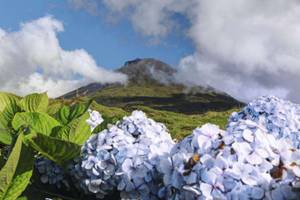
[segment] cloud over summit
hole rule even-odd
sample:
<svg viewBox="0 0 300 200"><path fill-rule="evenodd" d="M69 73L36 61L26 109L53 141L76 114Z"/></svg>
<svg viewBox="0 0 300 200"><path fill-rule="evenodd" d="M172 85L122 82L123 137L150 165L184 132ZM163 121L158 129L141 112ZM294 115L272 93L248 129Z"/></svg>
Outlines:
<svg viewBox="0 0 300 200"><path fill-rule="evenodd" d="M195 51L192 55L182 58L178 66L179 70L178 77L181 81L192 84L208 85L224 91L242 100L249 100L260 95L272 94L300 102L300 0L229 0L225 1L211 0L192 0L188 1L182 0L151 0L147 1L139 0L78 0L74 1L69 0L80 7L79 2L84 6L87 1L99 7L103 6L111 13L115 15L126 16L131 22L135 30L146 36L159 37L166 37L180 22L173 16L180 15L189 20L189 26L185 31L192 40L195 46Z"/></svg>
<svg viewBox="0 0 300 200"><path fill-rule="evenodd" d="M122 74L113 72L105 69L97 64L93 58L83 49L77 49L70 51L64 50L60 45L57 34L64 30L62 22L50 16L46 16L29 22L23 23L18 31L8 32L0 28L0 90L15 92L22 95L31 92L41 92L48 91L49 96L55 97L88 83L97 81L102 83L121 82L126 81L126 77Z"/></svg>

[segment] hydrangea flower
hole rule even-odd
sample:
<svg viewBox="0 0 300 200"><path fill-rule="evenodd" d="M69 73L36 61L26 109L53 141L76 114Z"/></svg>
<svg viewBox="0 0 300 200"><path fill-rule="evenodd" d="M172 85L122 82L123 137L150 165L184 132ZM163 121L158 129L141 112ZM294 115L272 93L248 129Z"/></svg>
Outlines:
<svg viewBox="0 0 300 200"><path fill-rule="evenodd" d="M293 148L293 144L288 140L284 138L277 138L263 127L251 120L241 120L230 124L225 132L210 124L207 124L200 128L195 129L192 135L186 138L175 146L172 150L169 158L161 162L159 169L164 175L164 183L165 187L160 190L159 194L161 198L170 199L275 199L284 199L288 196L291 197L300 198L300 193L295 192L295 187L299 182L300 169L298 164L300 156L299 152Z"/></svg>
<svg viewBox="0 0 300 200"><path fill-rule="evenodd" d="M103 119L101 114L97 111L89 109L88 111L90 116L89 119L86 120L87 124L90 126L92 131L105 120Z"/></svg>
<svg viewBox="0 0 300 200"><path fill-rule="evenodd" d="M90 192L96 194L98 198L102 198L106 195L115 190L117 186L117 182L115 174L120 166L117 160L122 159L123 154L127 154L127 148L134 142L134 138L127 134L116 126L112 126L98 134L94 134L87 140L82 149L82 156L79 163L75 164L75 172L72 173L75 178L80 182L82 187L86 193Z"/></svg>
<svg viewBox="0 0 300 200"><path fill-rule="evenodd" d="M164 125L146 117L142 111L134 111L131 116L125 117L119 122L98 134L91 136L82 148L82 157L71 168L71 173L86 192L95 194L99 198L103 198L112 191L119 190L122 199L174 199L178 200L193 199L270 199L274 200L293 199L300 199L300 151L299 147L300 135L300 106L271 96L259 98L248 104L241 112L233 113L229 120L226 130L221 130L217 125L207 124L195 129L192 134L175 145Z"/></svg>
<svg viewBox="0 0 300 200"><path fill-rule="evenodd" d="M131 116L125 117L115 125L95 135L91 136L89 140L85 143L82 149L82 161L74 167L78 170L78 180L81 180L83 189L88 192L95 193L97 197L102 198L106 195L115 190L119 190L123 199L157 199L157 193L161 184L160 177L156 168L158 163L167 155L174 144L164 125L146 117L144 113L140 111L134 111Z"/></svg>
<svg viewBox="0 0 300 200"><path fill-rule="evenodd" d="M52 161L46 158L42 157L39 157L36 159L35 166L40 176L40 180L43 184L47 184L54 185L59 188L63 187L64 185L67 189L68 188L70 187L69 183L66 178L63 169L56 164Z"/></svg>
<svg viewBox="0 0 300 200"><path fill-rule="evenodd" d="M287 138L292 141L295 148L300 148L300 105L292 103L288 101L283 100L273 96L264 96L259 98L258 98L251 102L246 106L239 112L234 112L230 117L228 125L232 126L229 124L237 122L242 119L245 120L250 120L255 122L266 129L269 133L274 135L277 139L282 137Z"/></svg>

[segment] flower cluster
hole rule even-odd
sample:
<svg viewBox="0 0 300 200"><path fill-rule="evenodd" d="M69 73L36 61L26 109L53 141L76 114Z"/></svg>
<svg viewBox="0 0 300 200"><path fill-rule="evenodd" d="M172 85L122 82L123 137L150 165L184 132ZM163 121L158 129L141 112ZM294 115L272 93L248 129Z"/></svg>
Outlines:
<svg viewBox="0 0 300 200"><path fill-rule="evenodd" d="M97 111L89 109L88 111L90 116L89 119L86 120L87 123L90 127L92 131L105 120L103 119L101 114Z"/></svg>
<svg viewBox="0 0 300 200"><path fill-rule="evenodd" d="M248 105L239 113L234 113L229 122L225 132L210 124L207 124L200 128L195 129L192 135L188 136L173 148L168 159L162 161L160 165L159 169L164 175L164 184L159 193L160 197L167 199L300 199L299 183L300 177L300 150L297 148L299 144L291 139L299 136L297 128L300 124L298 118L298 106L289 102L285 102L274 97L264 97L256 100ZM276 128L272 130L270 124ZM295 116L292 119L289 115ZM276 122L281 120L281 124ZM274 122L270 122L273 118Z"/></svg>
<svg viewBox="0 0 300 200"><path fill-rule="evenodd" d="M65 174L62 168L57 165L52 161L46 158L42 157L38 157L35 162L35 166L37 170L40 175L40 180L43 184L47 184L54 185L59 188L63 187L64 185L67 189L68 188L70 187L69 182L66 180L65 175Z"/></svg>
<svg viewBox="0 0 300 200"><path fill-rule="evenodd" d="M131 116L125 117L115 125L89 138L82 149L82 161L75 166L77 170L77 179L82 181L81 187L87 192L95 193L97 197L102 198L106 195L115 190L119 190L123 199L157 199L157 195L161 182L159 174L158 176L157 166L161 161L161 159L168 155L174 143L171 138L164 125L146 117L144 113L140 111L134 111Z"/></svg>
<svg viewBox="0 0 300 200"><path fill-rule="evenodd" d="M192 134L188 136L178 143L174 144L165 126L150 119L142 111L134 111L131 116L125 117L120 121L99 133L91 136L82 147L82 154L78 161L71 168L71 173L80 187L87 193L93 193L99 198L103 198L115 191L119 191L122 199L171 199L181 200L190 199L269 199L275 200L292 199L300 199L300 106L271 96L256 99L239 112L231 115L226 130L221 130L217 125L207 124L194 130ZM92 122L99 121L99 114L93 114L94 118L88 122L91 126Z"/></svg>
<svg viewBox="0 0 300 200"><path fill-rule="evenodd" d="M231 122L236 122L242 119L246 120L247 119L255 122L266 129L266 130L277 138L287 138L292 141L295 148L300 148L300 105L292 103L288 101L283 100L273 96L263 96L251 102L246 106L239 112L234 112L231 116L229 120L229 127Z"/></svg>

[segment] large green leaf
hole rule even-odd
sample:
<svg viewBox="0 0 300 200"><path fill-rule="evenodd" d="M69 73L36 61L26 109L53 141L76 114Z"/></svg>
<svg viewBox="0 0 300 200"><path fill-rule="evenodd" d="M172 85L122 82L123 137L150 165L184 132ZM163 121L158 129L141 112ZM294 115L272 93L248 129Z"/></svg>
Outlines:
<svg viewBox="0 0 300 200"><path fill-rule="evenodd" d="M23 136L23 134L20 134L10 155L6 163L0 172L0 200L6 192L14 176L17 167L21 152Z"/></svg>
<svg viewBox="0 0 300 200"><path fill-rule="evenodd" d="M67 124L69 123L70 107L69 107L65 105L64 106L63 105L59 111L58 111L57 115L57 119L63 124Z"/></svg>
<svg viewBox="0 0 300 200"><path fill-rule="evenodd" d="M46 112L47 110L48 105L49 101L48 98L47 93L43 93L39 94L38 93L34 93L26 96L20 101L21 108L25 111L30 112Z"/></svg>
<svg viewBox="0 0 300 200"><path fill-rule="evenodd" d="M0 92L0 112L2 112L7 106L7 105L11 106L9 105L15 104L19 101L19 97L17 97L17 96L10 93Z"/></svg>
<svg viewBox="0 0 300 200"><path fill-rule="evenodd" d="M69 117L69 121L73 121L72 120L81 116L85 114L85 113L88 109L90 106L92 102L92 100L89 101L85 103L79 103L72 106L71 105Z"/></svg>
<svg viewBox="0 0 300 200"><path fill-rule="evenodd" d="M60 126L60 123L56 120L47 114L46 113L32 112L23 112L21 113L17 113L14 118L12 122L12 125L15 130L19 130L21 127L25 128L29 128L37 132L49 135L54 127Z"/></svg>
<svg viewBox="0 0 300 200"><path fill-rule="evenodd" d="M71 106L67 106L65 105L60 108L60 109L57 113L57 118L61 123L66 125L66 124L70 123L75 119L80 117L86 113L92 101L88 101L87 103L78 103Z"/></svg>
<svg viewBox="0 0 300 200"><path fill-rule="evenodd" d="M55 138L41 134L37 133L37 134L28 135L27 139L27 143L37 151L44 156L58 164L62 165L66 162L69 161L74 158L80 154L81 146L77 144L71 142L65 141Z"/></svg>
<svg viewBox="0 0 300 200"><path fill-rule="evenodd" d="M90 137L91 133L90 127L86 122L86 121L89 117L89 113L87 111L86 113L81 116L81 117L74 119L68 124L58 129L54 129L54 130L51 135L54 137L59 138L63 140L68 141L81 145Z"/></svg>
<svg viewBox="0 0 300 200"><path fill-rule="evenodd" d="M25 189L29 183L32 174L33 166L33 162L34 158L31 150L23 144L23 134L21 133L18 137L13 149L6 163L0 172L0 200L14 200L18 198L22 193Z"/></svg>
<svg viewBox="0 0 300 200"><path fill-rule="evenodd" d="M11 122L15 114L20 111L20 108L18 104L19 102L19 97L18 97L14 95L13 94L0 92L0 129L5 129L9 129L10 127ZM6 131L8 130L4 130Z"/></svg>
<svg viewBox="0 0 300 200"><path fill-rule="evenodd" d="M58 101L57 102L53 102L48 105L47 112L50 116L54 116L61 108L63 104L61 103L63 102Z"/></svg>
<svg viewBox="0 0 300 200"><path fill-rule="evenodd" d="M12 137L9 131L5 129L1 129L1 126L0 129L0 143L3 144L7 145L11 144L12 141Z"/></svg>
<svg viewBox="0 0 300 200"><path fill-rule="evenodd" d="M21 195L26 188L30 182L31 177L33 172L34 154L32 150L28 147L23 144L19 162L18 161L18 165L14 178L11 183L6 195L5 200L14 200Z"/></svg>

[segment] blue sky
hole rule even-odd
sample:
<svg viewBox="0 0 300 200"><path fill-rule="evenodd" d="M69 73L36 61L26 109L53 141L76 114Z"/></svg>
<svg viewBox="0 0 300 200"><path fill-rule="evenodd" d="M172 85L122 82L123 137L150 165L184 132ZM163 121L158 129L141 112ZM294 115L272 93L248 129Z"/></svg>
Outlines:
<svg viewBox="0 0 300 200"><path fill-rule="evenodd" d="M0 0L0 27L7 31L11 31L18 30L20 23L36 19L47 15L51 15L64 23L64 32L59 33L58 36L62 47L67 50L84 48L93 57L100 66L113 69L122 65L125 61L139 57L151 57L159 59L175 66L181 58L193 52L193 46L191 41L181 33L177 32L169 35L160 42L155 44L151 43L151 40L134 31L128 20L122 20L115 24L110 23L101 16L93 16L82 10L77 10L73 8L65 1L51 0L28 0L24 1L10 0L8 1Z"/></svg>

